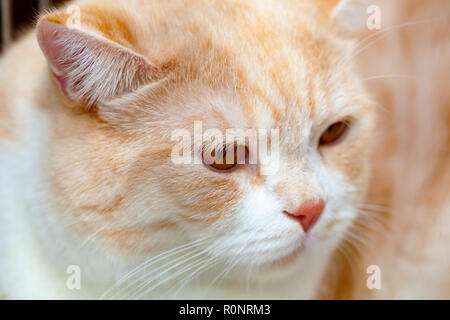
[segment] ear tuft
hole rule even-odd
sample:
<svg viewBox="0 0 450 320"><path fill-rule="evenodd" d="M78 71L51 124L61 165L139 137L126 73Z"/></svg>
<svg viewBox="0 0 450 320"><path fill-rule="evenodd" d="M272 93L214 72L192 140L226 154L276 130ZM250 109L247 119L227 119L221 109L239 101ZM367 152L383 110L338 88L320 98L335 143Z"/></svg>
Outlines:
<svg viewBox="0 0 450 320"><path fill-rule="evenodd" d="M93 32L68 27L62 24L41 20L37 26L37 36L39 44L47 60L51 70L60 87L61 91L70 102L81 102L89 108L98 103L105 102L125 93L131 92L143 85L155 79L158 75L158 68L154 66L143 56L136 53L130 49L122 46Z"/></svg>
<svg viewBox="0 0 450 320"><path fill-rule="evenodd" d="M367 30L366 24L368 16L367 15L367 9L370 4L370 0L341 0L336 6L332 14L333 23L341 34L349 36L355 36L359 35L363 33Z"/></svg>

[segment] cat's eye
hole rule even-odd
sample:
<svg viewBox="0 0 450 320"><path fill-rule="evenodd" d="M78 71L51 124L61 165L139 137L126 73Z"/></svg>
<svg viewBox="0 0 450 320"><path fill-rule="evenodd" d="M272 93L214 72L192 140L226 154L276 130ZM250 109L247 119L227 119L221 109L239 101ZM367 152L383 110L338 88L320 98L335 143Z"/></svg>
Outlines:
<svg viewBox="0 0 450 320"><path fill-rule="evenodd" d="M246 147L240 147L237 145L225 147L219 150L213 150L202 154L204 164L210 168L215 171L224 172L228 172L233 170L237 168L241 164L245 163L245 159L248 155L248 151ZM232 154L228 154L231 152L232 150Z"/></svg>
<svg viewBox="0 0 450 320"><path fill-rule="evenodd" d="M329 126L322 134L319 141L319 146L331 145L332 144L339 142L345 135L349 128L349 126L348 122L344 121L339 121Z"/></svg>

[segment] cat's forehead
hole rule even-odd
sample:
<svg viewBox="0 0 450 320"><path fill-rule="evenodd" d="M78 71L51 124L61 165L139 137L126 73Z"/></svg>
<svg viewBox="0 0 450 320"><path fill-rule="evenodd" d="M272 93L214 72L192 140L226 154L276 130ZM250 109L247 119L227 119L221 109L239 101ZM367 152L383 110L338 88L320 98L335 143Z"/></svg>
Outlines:
<svg viewBox="0 0 450 320"><path fill-rule="evenodd" d="M150 59L159 62L168 59L176 66L172 81L179 91L168 107L172 110L171 116L179 117L181 121L202 120L206 127L229 128L263 128L308 126L311 121L321 121L337 107L335 96L342 100L348 98L344 92L346 84L345 69L338 64L344 57L346 45L332 36L322 22L311 19L312 5L286 6L281 2L267 1L254 2L212 1L210 6L194 3L189 8L176 1L171 4L161 4L165 11L172 12L176 19L165 21L152 16L152 8L145 6L139 10L148 16L149 25L142 34L144 50Z"/></svg>
<svg viewBox="0 0 450 320"><path fill-rule="evenodd" d="M205 108L203 115L208 116L221 112L224 118L229 120L231 126L245 125L251 127L298 126L299 121L306 123L312 119L320 120L337 106L332 100L338 95L342 101L347 97L342 92L346 85L345 68L340 67L339 63L344 57L344 44L325 34L324 30L304 22L298 22L299 15L292 15L275 6L272 11L258 10L250 11L232 27L226 28L224 22L212 23L209 30L195 37L190 43L183 58L191 73L186 75L205 82L205 90L211 89L211 105L218 104L215 108Z"/></svg>
<svg viewBox="0 0 450 320"><path fill-rule="evenodd" d="M227 61L214 60L213 64L221 67L216 69L203 69L196 93L195 102L185 110L191 111L200 119L216 127L264 128L287 127L297 128L310 126L310 122L322 122L335 113L337 118L340 111L345 116L345 107L355 105L359 94L358 90L353 87L354 82L350 81L346 82L345 76L332 79L337 72L332 65L327 65L323 60L318 66L316 61L312 61L293 48L277 51L276 56L266 55L263 61L254 58L251 49L244 54L229 57Z"/></svg>

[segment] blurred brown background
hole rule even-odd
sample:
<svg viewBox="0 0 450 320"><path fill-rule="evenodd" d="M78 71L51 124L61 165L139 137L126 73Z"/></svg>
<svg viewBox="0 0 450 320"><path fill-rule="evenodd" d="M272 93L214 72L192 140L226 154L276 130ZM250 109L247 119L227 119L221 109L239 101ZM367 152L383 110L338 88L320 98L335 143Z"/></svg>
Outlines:
<svg viewBox="0 0 450 320"><path fill-rule="evenodd" d="M59 5L68 0L1 0L0 13L0 33L1 37L0 46L0 51L3 51L7 44L18 37L34 23L39 13L39 12Z"/></svg>

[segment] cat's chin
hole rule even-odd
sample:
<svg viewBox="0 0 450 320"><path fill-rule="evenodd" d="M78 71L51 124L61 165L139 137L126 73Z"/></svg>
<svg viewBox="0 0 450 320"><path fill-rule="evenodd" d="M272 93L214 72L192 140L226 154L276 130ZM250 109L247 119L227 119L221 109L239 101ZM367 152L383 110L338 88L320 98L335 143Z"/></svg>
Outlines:
<svg viewBox="0 0 450 320"><path fill-rule="evenodd" d="M299 244L301 245L296 246L292 251L282 256L272 260L262 263L256 268L255 273L255 277L261 280L270 279L275 279L284 278L295 273L301 263L303 257L305 253L306 249L303 244Z"/></svg>
<svg viewBox="0 0 450 320"><path fill-rule="evenodd" d="M299 260L304 250L304 246L300 246L294 250L290 253L283 256L277 259L260 265L258 270L261 275L276 273L281 273L289 271L291 269L295 268L295 266Z"/></svg>
<svg viewBox="0 0 450 320"><path fill-rule="evenodd" d="M294 273L298 278L299 276L298 272L304 270L309 267L316 264L317 261L327 260L335 246L335 242L331 240L327 241L315 241L312 243L306 239L304 239L295 246L288 253L266 262L261 263L255 270L254 277L262 281L266 280L289 279Z"/></svg>

